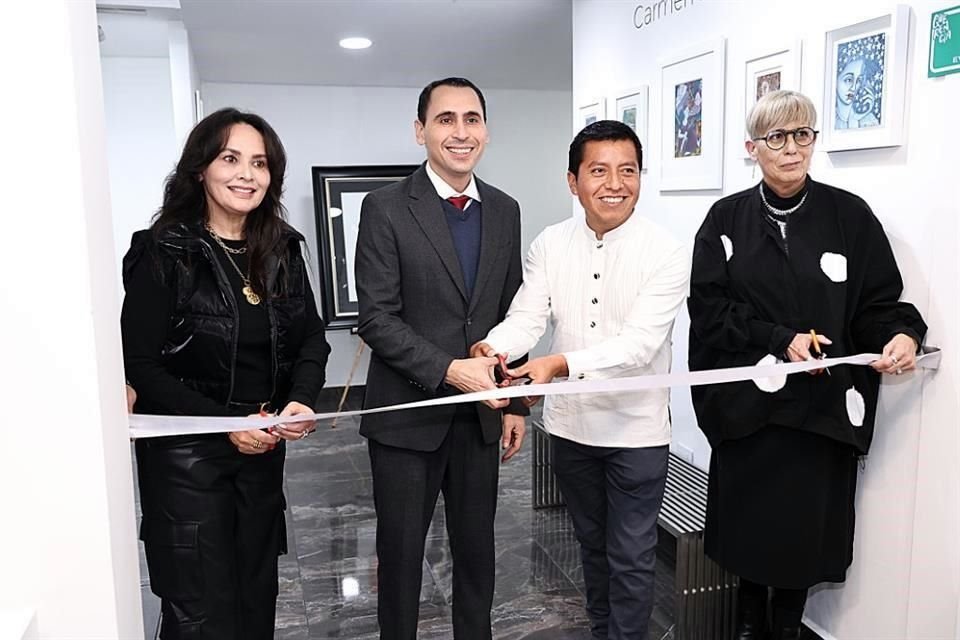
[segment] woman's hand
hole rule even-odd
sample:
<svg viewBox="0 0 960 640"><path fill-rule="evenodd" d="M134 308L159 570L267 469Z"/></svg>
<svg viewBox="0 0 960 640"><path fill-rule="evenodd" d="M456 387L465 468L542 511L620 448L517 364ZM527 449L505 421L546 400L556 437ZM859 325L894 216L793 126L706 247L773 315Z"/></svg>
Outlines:
<svg viewBox="0 0 960 640"><path fill-rule="evenodd" d="M125 388L126 402L128 414L132 414L137 399L137 395L135 389L130 385L126 383Z"/></svg>
<svg viewBox="0 0 960 640"><path fill-rule="evenodd" d="M276 444L279 440L277 436L273 435L269 432L258 429L253 429L246 431L232 432L228 434L229 438L241 454L254 455L265 453L275 448ZM259 417L259 414L252 414L248 417Z"/></svg>
<svg viewBox="0 0 960 640"><path fill-rule="evenodd" d="M299 422L281 423L273 426L273 433L286 440L297 440L305 438L316 428L316 421L301 421ZM313 409L299 402L289 402L279 414L281 417L302 415L314 413Z"/></svg>
<svg viewBox="0 0 960 640"><path fill-rule="evenodd" d="M896 375L912 370L916 368L916 354L918 350L918 345L914 338L902 333L894 336L883 348L882 358L869 365L877 372Z"/></svg>
<svg viewBox="0 0 960 640"><path fill-rule="evenodd" d="M803 362L818 359L821 355L811 353L811 348L813 344L813 336L809 333L797 333L787 348L786 354L791 362ZM833 342L824 335L817 334L817 342L824 345L829 345ZM807 372L812 375L816 375L824 371L823 369L815 369Z"/></svg>

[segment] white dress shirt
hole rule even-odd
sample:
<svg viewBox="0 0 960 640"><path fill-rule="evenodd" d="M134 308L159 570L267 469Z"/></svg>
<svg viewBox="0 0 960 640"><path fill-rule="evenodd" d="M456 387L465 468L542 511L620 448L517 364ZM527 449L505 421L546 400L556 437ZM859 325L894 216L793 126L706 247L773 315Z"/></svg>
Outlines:
<svg viewBox="0 0 960 640"><path fill-rule="evenodd" d="M513 300L505 320L489 332L485 340L496 351L516 358L528 352L543 337L548 319L554 329L550 353L562 353L568 362L569 380L586 380L668 373L671 365L671 336L674 320L689 291L690 253L660 226L636 214L599 240L583 219L570 219L547 228L532 242L524 267L524 282ZM625 393L580 394L545 397L544 424L549 433L588 445L614 447L652 447L670 443L669 388Z"/></svg>
<svg viewBox="0 0 960 640"><path fill-rule="evenodd" d="M463 192L459 192L452 187L435 172L427 160L426 167L427 175L441 199L446 200L451 197L465 195L472 199L465 204L464 210L470 206L473 201L481 202L481 200L474 176L472 175L466 188Z"/></svg>

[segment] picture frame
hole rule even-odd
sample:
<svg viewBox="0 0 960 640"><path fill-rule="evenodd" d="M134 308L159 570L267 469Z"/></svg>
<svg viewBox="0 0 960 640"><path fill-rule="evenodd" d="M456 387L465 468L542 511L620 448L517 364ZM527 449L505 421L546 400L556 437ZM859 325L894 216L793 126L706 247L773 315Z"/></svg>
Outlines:
<svg viewBox="0 0 960 640"><path fill-rule="evenodd" d="M909 44L910 8L905 5L896 5L887 12L865 20L833 29L825 33L824 97L823 101L820 148L829 152L899 146L903 144Z"/></svg>
<svg viewBox="0 0 960 640"><path fill-rule="evenodd" d="M615 111L613 118L631 127L637 135L645 152L644 156L649 157L650 150L648 145L649 94L649 88L646 84L637 87L620 90L614 99ZM646 172L649 162L645 162L642 171Z"/></svg>
<svg viewBox="0 0 960 640"><path fill-rule="evenodd" d="M370 192L403 179L418 169L420 165L366 165L362 166L312 166L312 175L321 291L322 314L328 329L350 329L356 327L358 315L358 305L354 277L354 262L362 199Z"/></svg>
<svg viewBox="0 0 960 640"><path fill-rule="evenodd" d="M802 40L796 40L795 42L783 45L772 45L756 50L745 59L744 66L744 106L743 111L744 125L749 114L755 104L766 92L780 89L787 90L800 91L802 75ZM743 158L750 158L750 154L743 148Z"/></svg>
<svg viewBox="0 0 960 640"><path fill-rule="evenodd" d="M660 191L719 190L723 188L723 161L726 39L721 37L682 50L658 61L662 101L661 170Z"/></svg>
<svg viewBox="0 0 960 640"><path fill-rule="evenodd" d="M584 127L596 121L606 119L606 99L602 97L587 100L578 110L578 121L577 130L575 133L580 131Z"/></svg>

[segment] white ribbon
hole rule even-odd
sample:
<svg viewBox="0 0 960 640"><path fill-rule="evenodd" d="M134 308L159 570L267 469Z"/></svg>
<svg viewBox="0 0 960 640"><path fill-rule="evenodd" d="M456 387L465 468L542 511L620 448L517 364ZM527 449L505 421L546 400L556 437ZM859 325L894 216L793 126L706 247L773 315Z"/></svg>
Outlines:
<svg viewBox="0 0 960 640"><path fill-rule="evenodd" d="M348 417L385 412L508 398L591 393L609 393L726 383L781 376L844 365L866 366L882 357L878 354L863 353L851 356L793 363L785 363L626 377L569 381L513 386L395 405L352 411L306 414L284 417L275 416L259 417L168 416L135 414L129 416L130 438L136 438L213 433L222 433L268 427L282 423L331 420L338 417ZM939 367L941 353L939 349L924 347L922 355L917 356L917 368L935 370Z"/></svg>

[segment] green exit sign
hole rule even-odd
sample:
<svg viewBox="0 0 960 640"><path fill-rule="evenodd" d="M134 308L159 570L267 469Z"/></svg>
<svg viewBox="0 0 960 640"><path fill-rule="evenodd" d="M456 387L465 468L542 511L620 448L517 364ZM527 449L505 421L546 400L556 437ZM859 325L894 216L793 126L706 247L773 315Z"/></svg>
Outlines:
<svg viewBox="0 0 960 640"><path fill-rule="evenodd" d="M960 72L960 6L933 12L931 19L930 46L928 77L935 77Z"/></svg>

